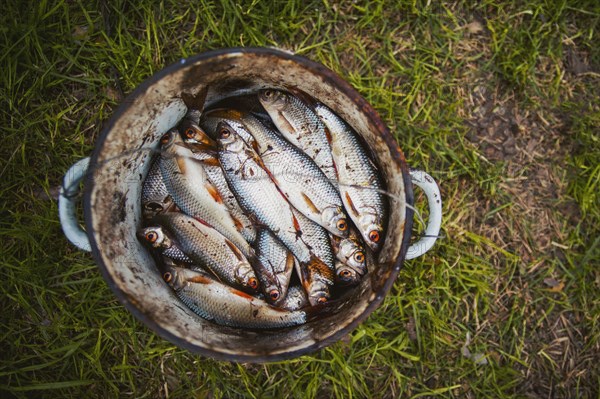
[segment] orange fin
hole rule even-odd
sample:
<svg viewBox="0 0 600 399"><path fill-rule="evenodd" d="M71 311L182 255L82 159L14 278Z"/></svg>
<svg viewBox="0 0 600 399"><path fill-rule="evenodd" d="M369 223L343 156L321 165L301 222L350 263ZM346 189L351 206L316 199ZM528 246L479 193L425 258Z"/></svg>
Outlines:
<svg viewBox="0 0 600 399"><path fill-rule="evenodd" d="M213 280L207 277L200 275L196 275L196 276L189 278L188 281L191 282L203 284L210 284L214 282Z"/></svg>
<svg viewBox="0 0 600 399"><path fill-rule="evenodd" d="M180 145L184 146L190 150L194 153L208 153L215 154L218 150L218 146L215 141L211 144L205 143L188 143L182 144Z"/></svg>
<svg viewBox="0 0 600 399"><path fill-rule="evenodd" d="M212 117L221 118L225 119L238 120L242 119L245 115L244 113L238 110L231 109L225 108L218 108L206 112L204 117Z"/></svg>
<svg viewBox="0 0 600 399"><path fill-rule="evenodd" d="M187 168L186 167L185 161L186 161L183 157L177 156L176 155L175 160L178 166L179 170L181 174L185 174Z"/></svg>
<svg viewBox="0 0 600 399"><path fill-rule="evenodd" d="M292 213L293 223L294 227L296 231L296 237L300 237L302 234L301 228L299 223L295 215L293 214Z"/></svg>
<svg viewBox="0 0 600 399"><path fill-rule="evenodd" d="M217 203L222 204L223 202L221 195L219 193L215 187L215 186L208 182L205 182L205 187L210 195Z"/></svg>
<svg viewBox="0 0 600 399"><path fill-rule="evenodd" d="M231 218L233 221L235 226L238 231L242 231L245 227L245 225L237 218L232 215L231 214Z"/></svg>
<svg viewBox="0 0 600 399"><path fill-rule="evenodd" d="M328 281L333 283L334 279L334 271L324 262L320 259L313 255L312 255L310 260L307 265L307 269L312 281L312 277L316 275L320 275Z"/></svg>
<svg viewBox="0 0 600 399"><path fill-rule="evenodd" d="M255 299L254 297L248 294L236 289L232 288L230 288L230 292L233 294L243 298L251 300Z"/></svg>
<svg viewBox="0 0 600 399"><path fill-rule="evenodd" d="M220 166L220 162L219 162L218 158L214 157L210 157L202 160L197 160L204 165L209 166Z"/></svg>
<svg viewBox="0 0 600 399"><path fill-rule="evenodd" d="M359 212L358 211L354 205L353 202L350 197L348 192L346 192L345 195L345 197L350 207L352 212L355 216L359 216Z"/></svg>
<svg viewBox="0 0 600 399"><path fill-rule="evenodd" d="M317 214L320 213L319 210L314 203L306 194L302 193L302 197L312 212L317 213Z"/></svg>
<svg viewBox="0 0 600 399"><path fill-rule="evenodd" d="M200 218L196 217L194 217L192 218L203 225L207 226L211 228L213 228L213 226L204 220ZM193 227L193 224L192 225Z"/></svg>
<svg viewBox="0 0 600 399"><path fill-rule="evenodd" d="M332 141L332 136L330 130L325 125L325 132L326 138L329 144L331 145Z"/></svg>

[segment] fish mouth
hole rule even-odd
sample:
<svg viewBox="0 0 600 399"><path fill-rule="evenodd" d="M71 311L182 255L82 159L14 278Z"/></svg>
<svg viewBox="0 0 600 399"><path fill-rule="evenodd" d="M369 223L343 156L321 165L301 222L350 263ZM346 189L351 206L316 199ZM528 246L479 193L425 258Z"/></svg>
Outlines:
<svg viewBox="0 0 600 399"><path fill-rule="evenodd" d="M219 150L218 143L211 139L207 137L200 142L187 142L183 145L190 150L195 153L215 153Z"/></svg>

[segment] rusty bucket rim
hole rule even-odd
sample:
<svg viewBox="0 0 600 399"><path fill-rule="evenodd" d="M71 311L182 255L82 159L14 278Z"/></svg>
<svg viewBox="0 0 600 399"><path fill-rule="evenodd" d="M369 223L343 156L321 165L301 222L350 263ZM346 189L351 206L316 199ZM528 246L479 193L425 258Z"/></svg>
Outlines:
<svg viewBox="0 0 600 399"><path fill-rule="evenodd" d="M390 290L404 262L411 236L414 198L409 170L403 154L396 141L373 107L347 82L332 70L321 64L299 55L292 54L284 50L265 47L235 47L208 51L178 61L164 68L146 79L124 98L102 130L96 141L90 160L90 170L95 170L99 156L115 124L129 109L129 105L144 94L148 88L167 76L181 69L191 67L199 62L208 60L215 57L236 53L260 56L276 56L300 64L309 71L330 80L340 92L352 99L358 109L367 116L370 122L377 127L389 150L391 156L402 172L406 205L404 232L399 255L395 260L389 276L374 298L360 315L341 330L311 345L295 351L261 355L230 354L194 345L168 331L136 307L125 293L117 285L108 271L101 254L93 233L92 193L95 183L93 173L88 173L84 184L83 207L86 230L91 246L91 251L102 276L116 297L134 317L161 337L181 348L202 356L222 361L262 363L292 359L321 349L339 340L352 331L379 307L384 298Z"/></svg>

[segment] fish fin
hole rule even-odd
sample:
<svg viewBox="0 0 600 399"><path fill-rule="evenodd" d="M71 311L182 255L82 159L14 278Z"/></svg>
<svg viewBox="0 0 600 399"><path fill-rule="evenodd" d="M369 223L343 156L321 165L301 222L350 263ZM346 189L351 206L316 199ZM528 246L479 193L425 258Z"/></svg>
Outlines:
<svg viewBox="0 0 600 399"><path fill-rule="evenodd" d="M204 86L198 93L194 94L189 93L185 92L180 95L184 103L188 108L193 109L200 111L204 110L205 101L207 96L208 90L208 86Z"/></svg>
<svg viewBox="0 0 600 399"><path fill-rule="evenodd" d="M253 296L237 289L233 288L230 287L229 290L231 294L236 295L242 298L250 300L256 299Z"/></svg>
<svg viewBox="0 0 600 399"><path fill-rule="evenodd" d="M278 111L279 116L279 120L283 126L282 125L283 129L281 130L287 130L285 131L293 132L296 130L292 125L281 111Z"/></svg>
<svg viewBox="0 0 600 399"><path fill-rule="evenodd" d="M301 279L302 285L307 289L310 284L314 281L314 278L318 276L324 279L331 285L334 281L334 271L323 261L317 257L312 253L308 262L300 262Z"/></svg>
<svg viewBox="0 0 600 399"><path fill-rule="evenodd" d="M214 185L207 181L204 185L206 189L210 195L217 203L222 204L223 202L222 198L218 191Z"/></svg>
<svg viewBox="0 0 600 399"><path fill-rule="evenodd" d="M334 271L323 261L317 257L313 253L307 265L308 272L310 273L311 277L315 275L319 275L323 277L332 284L334 280Z"/></svg>
<svg viewBox="0 0 600 399"><path fill-rule="evenodd" d="M208 166L220 166L220 163L217 157L212 157L211 155L211 157L204 159L201 160L197 159L193 159L198 162L199 162L203 165Z"/></svg>
<svg viewBox="0 0 600 399"><path fill-rule="evenodd" d="M328 127L324 125L325 126L324 129L327 141L331 146L332 143L332 137L331 132Z"/></svg>
<svg viewBox="0 0 600 399"><path fill-rule="evenodd" d="M226 244L231 250L234 254L238 260L242 261L246 259L245 257L236 245L232 243L229 239L225 238L225 242Z"/></svg>
<svg viewBox="0 0 600 399"><path fill-rule="evenodd" d="M185 174L187 168L186 167L185 161L186 161L184 157L176 156L175 155L175 160L177 164L179 171L181 174Z"/></svg>
<svg viewBox="0 0 600 399"><path fill-rule="evenodd" d="M347 202L351 209L350 209L354 215L358 217L359 215L359 213L354 204L348 192L346 192L345 195Z"/></svg>
<svg viewBox="0 0 600 399"><path fill-rule="evenodd" d="M255 140L253 140L251 144L251 146L256 153L259 154L260 154L259 147L259 145L257 141Z"/></svg>
<svg viewBox="0 0 600 399"><path fill-rule="evenodd" d="M245 227L244 225L239 219L232 215L230 215L232 220L233 220L235 226L238 231L242 231Z"/></svg>
<svg viewBox="0 0 600 399"><path fill-rule="evenodd" d="M288 281L295 266L296 260L294 256L291 251L287 252L284 274L288 280Z"/></svg>
<svg viewBox="0 0 600 399"><path fill-rule="evenodd" d="M301 194L303 199L308 206L312 212L319 214L320 213L319 210L311 199L304 193Z"/></svg>
<svg viewBox="0 0 600 399"><path fill-rule="evenodd" d="M233 109L227 108L217 108L206 112L205 115L207 117L213 117L227 119L238 120L242 119L245 115L245 113L241 111Z"/></svg>
<svg viewBox="0 0 600 399"><path fill-rule="evenodd" d="M198 274L186 280L189 282L204 284L210 284L214 282L215 281L205 276Z"/></svg>
<svg viewBox="0 0 600 399"><path fill-rule="evenodd" d="M190 143L178 144L185 147L195 153L208 153L215 156L218 152L218 144L211 140L211 143Z"/></svg>
<svg viewBox="0 0 600 399"><path fill-rule="evenodd" d="M294 228L296 232L296 237L297 239L301 237L302 235L302 233L300 225L295 215L292 212L293 224Z"/></svg>

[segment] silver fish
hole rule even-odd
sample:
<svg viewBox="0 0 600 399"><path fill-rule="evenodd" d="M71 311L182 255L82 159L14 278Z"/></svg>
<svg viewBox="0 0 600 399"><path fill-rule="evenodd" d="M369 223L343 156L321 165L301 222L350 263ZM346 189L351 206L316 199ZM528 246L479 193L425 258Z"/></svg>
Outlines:
<svg viewBox="0 0 600 399"><path fill-rule="evenodd" d="M336 274L335 279L337 284L343 286L354 285L358 284L361 280L362 276L356 272L356 270L352 268L338 260L336 260L335 264Z"/></svg>
<svg viewBox="0 0 600 399"><path fill-rule="evenodd" d="M254 242L256 238L256 230L250 219L241 208L237 200L228 185L219 162L214 153L217 144L195 123L191 121L185 120L178 126L184 143L191 149L194 157L198 160L201 161L209 181L213 184L227 209L228 209L242 236L250 243Z"/></svg>
<svg viewBox="0 0 600 399"><path fill-rule="evenodd" d="M311 304L319 303L327 301L329 297L328 285L325 281L333 280L333 268L326 264L314 254L311 247L304 241L297 217L292 212L292 208L275 184L269 177L262 162L258 156L227 122L220 122L217 129L219 134L218 142L220 146L219 159L230 187L237 197L242 208L246 211L253 214L259 222L271 230L274 234L298 259L303 273L303 282L315 288L311 291L316 295L311 297ZM325 274L325 279L316 278L321 274Z"/></svg>
<svg viewBox="0 0 600 399"><path fill-rule="evenodd" d="M261 229L258 233L255 245L258 259L262 265L264 265L267 273L258 275L259 280L268 301L276 305L278 304L286 297L291 276L292 271L297 261L293 254L284 246L283 246L271 232L265 229ZM265 278L269 275L273 275L275 279Z"/></svg>
<svg viewBox="0 0 600 399"><path fill-rule="evenodd" d="M334 263L334 256L327 231L322 227L304 216L294 208L292 212L296 218L301 235L301 239L310 249L312 254L322 262L316 263L301 263L296 265L296 269L304 288L308 295L308 300L312 305L322 302L321 298L325 297L329 299L329 287L335 283L334 274L335 270Z"/></svg>
<svg viewBox="0 0 600 399"><path fill-rule="evenodd" d="M338 261L335 263L336 279L349 283L357 283L366 274L367 270L366 255L360 239L357 232L353 228L348 238L343 238L330 236L332 247Z"/></svg>
<svg viewBox="0 0 600 399"><path fill-rule="evenodd" d="M165 185L160 169L159 159L157 156L152 162L147 176L142 185L142 197L141 201L142 205L142 214L144 219L150 219L157 214L164 212L173 207L174 203Z"/></svg>
<svg viewBox="0 0 600 399"><path fill-rule="evenodd" d="M179 262L190 264L195 262L187 256L181 249L181 245L178 243L164 231L162 227L157 226L143 228L138 230L137 234L140 239L159 251L164 256Z"/></svg>
<svg viewBox="0 0 600 399"><path fill-rule="evenodd" d="M195 263L200 265L210 271L218 278L227 284L245 288L254 293L258 287L258 280L250 263L234 244L216 230L196 219L180 213L169 213L156 216L154 220L156 227L161 227L168 232L168 235L178 242L182 251Z"/></svg>
<svg viewBox="0 0 600 399"><path fill-rule="evenodd" d="M280 90L266 89L259 92L258 96L261 103L270 116L275 125L285 138L312 158L334 185L337 180L333 161L328 140L328 134L324 124L310 107L306 103L296 96Z"/></svg>
<svg viewBox="0 0 600 399"><path fill-rule="evenodd" d="M226 120L235 120L237 124L231 125L241 137L247 137L249 132L253 140L245 139L248 144L252 146L261 158L268 171L271 178L293 206L311 220L327 229L333 234L340 236L347 236L348 223L339 193L312 159L286 140L278 133L266 126L251 114L236 111L226 110L220 112L216 111L211 113L211 117L221 117Z"/></svg>
<svg viewBox="0 0 600 399"><path fill-rule="evenodd" d="M287 310L292 311L298 310L309 306L308 298L303 288L299 285L290 286L284 299L278 306L282 308Z"/></svg>
<svg viewBox="0 0 600 399"><path fill-rule="evenodd" d="M331 135L331 147L339 182L340 193L347 211L352 220L358 228L363 238L372 250L376 251L382 245L384 227L387 216L386 199L382 193L383 183L379 174L377 168L360 142L356 132L350 126L323 104L317 104L315 110L318 116L323 120Z"/></svg>
<svg viewBox="0 0 600 399"><path fill-rule="evenodd" d="M234 243L246 257L255 257L254 252L244 237L240 232L243 228L243 223L233 218L223 201L216 187L210 181L201 163L195 159L191 150L185 146L177 130L173 130L161 137L161 146L162 152L160 162L161 171L167 188L177 206L186 214L202 220L209 224Z"/></svg>
<svg viewBox="0 0 600 399"><path fill-rule="evenodd" d="M167 270L163 275L163 279L174 289L176 294L190 309L203 318L214 321L219 324L240 328L269 329L287 327L304 323L309 319L307 311L289 311L272 306L264 301L216 281L204 273L183 268L167 266Z"/></svg>

